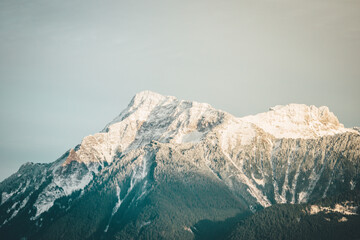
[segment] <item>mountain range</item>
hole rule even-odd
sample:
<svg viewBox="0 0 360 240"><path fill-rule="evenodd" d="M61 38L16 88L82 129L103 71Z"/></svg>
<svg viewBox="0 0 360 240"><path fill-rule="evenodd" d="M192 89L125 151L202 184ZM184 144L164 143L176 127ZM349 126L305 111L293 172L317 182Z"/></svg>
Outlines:
<svg viewBox="0 0 360 240"><path fill-rule="evenodd" d="M360 128L345 128L328 108L294 104L271 107L268 112L240 118L212 107L208 104L182 100L148 91L135 94L128 107L98 133L85 137L80 144L69 150L54 162L43 164L30 162L22 165L18 171L0 183L0 239L305 239L360 239L359 223L360 183Z"/></svg>

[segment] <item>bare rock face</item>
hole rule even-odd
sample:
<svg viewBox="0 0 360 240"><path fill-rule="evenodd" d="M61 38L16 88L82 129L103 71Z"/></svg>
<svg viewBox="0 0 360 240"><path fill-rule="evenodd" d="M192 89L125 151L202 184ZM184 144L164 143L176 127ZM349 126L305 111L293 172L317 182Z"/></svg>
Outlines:
<svg viewBox="0 0 360 240"><path fill-rule="evenodd" d="M186 239L194 238L188 228L202 219L224 219L241 213L252 212L279 203L304 203L357 188L360 180L360 133L354 129L346 129L328 108L294 104L272 107L270 111L253 116L237 118L228 113L213 108L208 104L179 100L175 98L147 91L138 94L132 99L128 107L99 133L85 137L80 144L52 163L43 165L37 164L24 165L18 172L0 184L1 199L0 212L0 235L13 237L32 236L42 239L57 231L64 231L70 236L86 233L85 238L140 237L146 227L159 228L155 237L169 238L176 236ZM89 207L86 211L91 222L77 228L62 228L64 219L70 221L74 216L83 217L82 205ZM155 215L156 211L174 211L172 217L181 224L169 232L160 230L167 227L160 221L168 214ZM20 221L30 225L28 229L15 233L12 222ZM125 235L133 230L135 235ZM181 211L187 214L182 217ZM91 226L92 231L86 231Z"/></svg>

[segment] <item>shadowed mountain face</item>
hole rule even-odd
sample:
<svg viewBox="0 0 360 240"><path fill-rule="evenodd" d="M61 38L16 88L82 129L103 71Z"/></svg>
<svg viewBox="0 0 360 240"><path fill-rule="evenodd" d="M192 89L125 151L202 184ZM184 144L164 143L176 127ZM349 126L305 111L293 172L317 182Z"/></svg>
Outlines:
<svg viewBox="0 0 360 240"><path fill-rule="evenodd" d="M346 129L327 108L293 104L271 108L269 112L242 118L238 118L203 103L184 101L147 91L136 95L125 110L104 128L102 132L84 138L81 144L70 150L53 163L45 164L26 163L14 174L0 184L1 201L0 210L0 238L9 239L180 239L209 238L209 226L213 237L220 237L234 227L238 221L258 212L264 208L281 203L304 204L358 189L360 165L360 133L354 129Z"/></svg>

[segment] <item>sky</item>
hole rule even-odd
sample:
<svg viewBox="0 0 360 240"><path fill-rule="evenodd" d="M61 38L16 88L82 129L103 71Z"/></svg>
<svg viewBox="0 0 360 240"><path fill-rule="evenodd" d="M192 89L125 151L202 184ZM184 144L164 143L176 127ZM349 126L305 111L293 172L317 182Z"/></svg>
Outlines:
<svg viewBox="0 0 360 240"><path fill-rule="evenodd" d="M281 104L296 103L329 107L346 127L360 126L360 1L356 0L201 0L161 1L87 0L0 0L0 180L10 176L25 162L52 162L69 149L80 143L83 137L98 132L124 109L137 92L149 90L187 100L205 102L239 117L267 111L269 107Z"/></svg>

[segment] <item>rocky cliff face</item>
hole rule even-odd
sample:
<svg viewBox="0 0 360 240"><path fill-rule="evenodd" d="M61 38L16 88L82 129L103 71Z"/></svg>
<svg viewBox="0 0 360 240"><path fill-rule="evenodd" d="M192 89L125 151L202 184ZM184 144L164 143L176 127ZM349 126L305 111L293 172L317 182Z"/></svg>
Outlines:
<svg viewBox="0 0 360 240"><path fill-rule="evenodd" d="M185 101L147 91L136 95L125 110L99 133L84 138L81 144L70 150L56 161L49 164L25 164L13 175L0 184L1 199L0 212L0 235L15 239L23 237L45 239L51 235L53 239L77 239L77 235L87 239L131 237L140 238L194 238L191 226L204 219L221 220L240 214L248 214L278 203L305 203L357 188L360 178L360 133L353 129L346 129L328 108L293 104L271 108L269 112L242 118L237 118L228 113L213 108L207 104ZM19 223L25 223L29 226L17 231ZM67 224L75 221L77 225L73 227Z"/></svg>

